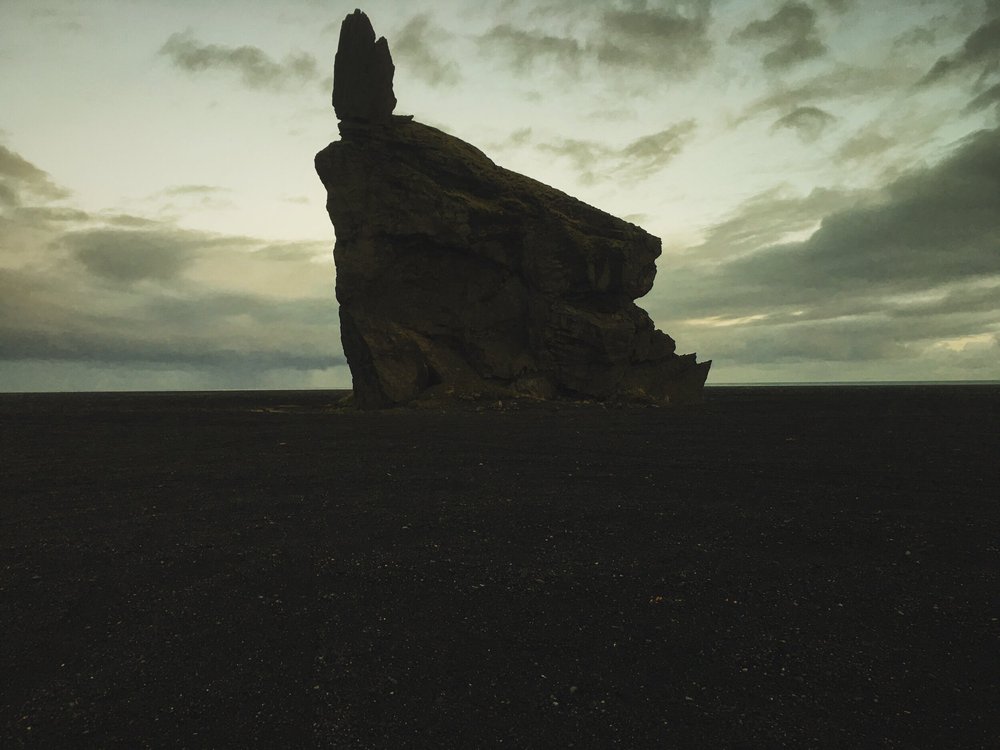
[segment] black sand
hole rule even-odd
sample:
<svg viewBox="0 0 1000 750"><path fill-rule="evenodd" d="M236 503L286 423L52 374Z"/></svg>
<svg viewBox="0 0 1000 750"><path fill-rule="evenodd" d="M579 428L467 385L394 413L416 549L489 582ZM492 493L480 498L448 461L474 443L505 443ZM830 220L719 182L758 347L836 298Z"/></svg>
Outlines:
<svg viewBox="0 0 1000 750"><path fill-rule="evenodd" d="M710 389L705 406L681 409L576 407L361 413L333 411L331 393L140 394L0 396L0 747L190 747L997 747L1000 743L1000 388L994 386Z"/></svg>

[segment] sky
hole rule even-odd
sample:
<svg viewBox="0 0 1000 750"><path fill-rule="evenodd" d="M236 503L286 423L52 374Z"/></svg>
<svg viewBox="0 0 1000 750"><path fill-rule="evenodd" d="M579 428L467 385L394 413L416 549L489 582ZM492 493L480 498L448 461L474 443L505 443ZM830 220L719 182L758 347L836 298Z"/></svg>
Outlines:
<svg viewBox="0 0 1000 750"><path fill-rule="evenodd" d="M684 351L714 362L709 383L1000 379L1000 0L606 0L372 0L363 6L395 60L396 110L475 144L501 166L526 174L643 227L664 241L654 289L638 302ZM340 22L357 4L325 0L5 0L0 3L0 391L351 387L339 337L331 227L312 156L338 136L329 94Z"/></svg>

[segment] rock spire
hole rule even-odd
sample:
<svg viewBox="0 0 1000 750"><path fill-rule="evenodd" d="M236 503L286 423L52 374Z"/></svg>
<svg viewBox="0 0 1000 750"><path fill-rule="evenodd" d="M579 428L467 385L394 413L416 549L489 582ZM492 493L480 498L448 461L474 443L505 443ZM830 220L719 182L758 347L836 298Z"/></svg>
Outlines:
<svg viewBox="0 0 1000 750"><path fill-rule="evenodd" d="M391 57L386 39L382 36L376 41L373 28L367 14L355 9L342 23L335 61L332 102L338 118L349 121L355 120L380 123L388 122L396 103L392 83L395 68Z"/></svg>

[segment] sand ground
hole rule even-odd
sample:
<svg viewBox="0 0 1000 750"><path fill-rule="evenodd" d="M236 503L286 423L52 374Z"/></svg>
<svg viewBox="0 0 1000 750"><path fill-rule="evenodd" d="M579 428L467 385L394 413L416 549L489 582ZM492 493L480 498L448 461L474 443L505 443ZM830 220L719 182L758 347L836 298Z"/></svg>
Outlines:
<svg viewBox="0 0 1000 750"><path fill-rule="evenodd" d="M334 409L335 393L0 395L0 747L926 747L1000 747L1000 388L991 386L829 388L712 388L703 406L682 408L470 404L459 408L359 413Z"/></svg>

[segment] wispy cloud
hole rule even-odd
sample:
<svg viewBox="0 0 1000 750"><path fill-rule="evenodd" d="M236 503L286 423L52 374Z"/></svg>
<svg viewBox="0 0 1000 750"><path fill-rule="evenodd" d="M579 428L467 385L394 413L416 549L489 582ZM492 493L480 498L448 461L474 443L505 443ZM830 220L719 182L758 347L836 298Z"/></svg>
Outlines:
<svg viewBox="0 0 1000 750"><path fill-rule="evenodd" d="M855 162L863 161L871 157L884 154L896 145L894 140L886 136L876 127L869 126L862 129L854 134L839 147L836 153L837 158L842 161Z"/></svg>
<svg viewBox="0 0 1000 750"><path fill-rule="evenodd" d="M308 53L294 53L287 56L279 63L258 47L250 46L230 47L199 42L189 31L172 34L160 49L160 53L168 58L175 67L190 73L202 73L218 70L237 73L242 83L250 89L280 91L291 86L319 80L320 75L316 59Z"/></svg>
<svg viewBox="0 0 1000 750"><path fill-rule="evenodd" d="M803 106L796 109L774 122L771 130L789 129L795 131L804 142L813 142L817 140L828 126L836 120L834 116L822 109L814 106Z"/></svg>
<svg viewBox="0 0 1000 750"><path fill-rule="evenodd" d="M585 45L575 38L557 36L515 27L509 24L499 24L480 37L480 45L490 52L502 53L516 71L523 72L532 66L542 62L553 63L567 71L577 73L585 54Z"/></svg>
<svg viewBox="0 0 1000 750"><path fill-rule="evenodd" d="M985 109L994 104L1000 104L1000 83L997 83L982 92L969 102L964 111L966 113L976 112Z"/></svg>
<svg viewBox="0 0 1000 750"><path fill-rule="evenodd" d="M718 265L719 261L730 261L736 257L786 242L788 237L816 228L823 217L843 210L857 202L860 196L848 191L817 187L804 196L783 185L762 192L745 201L733 214L707 231L703 243L688 250L685 260L687 265L696 264Z"/></svg>
<svg viewBox="0 0 1000 750"><path fill-rule="evenodd" d="M643 4L624 9L608 9L593 13L599 7L590 5L575 6L582 16L577 33L554 34L506 23L498 24L479 37L480 49L488 55L498 55L505 59L515 71L522 72L538 66L550 66L573 77L581 76L587 68L622 71L644 75L669 72L678 75L690 73L706 64L712 56L712 45L708 32L711 18L707 2L689 4L684 13L679 7L657 8Z"/></svg>
<svg viewBox="0 0 1000 750"><path fill-rule="evenodd" d="M1 144L0 145L0 204L16 206L21 204L23 193L29 193L46 200L57 200L69 197L69 191L53 183L48 173Z"/></svg>
<svg viewBox="0 0 1000 750"><path fill-rule="evenodd" d="M735 33L733 38L739 41L764 42L775 46L763 56L762 62L765 68L774 69L784 69L824 55L827 51L827 46L819 38L816 21L816 13L810 6L792 0L785 3L771 16L766 19L754 21Z"/></svg>
<svg viewBox="0 0 1000 750"><path fill-rule="evenodd" d="M966 38L960 50L949 56L942 56L927 73L921 81L922 85L933 84L953 75L977 67L981 77L996 72L1000 67L1000 18L994 18L981 25Z"/></svg>
<svg viewBox="0 0 1000 750"><path fill-rule="evenodd" d="M645 179L663 168L680 153L696 129L695 120L686 120L654 133L639 137L621 148L612 148L595 141L572 139L561 139L537 144L537 149L568 159L583 181L592 183L605 175L615 178Z"/></svg>
<svg viewBox="0 0 1000 750"><path fill-rule="evenodd" d="M186 195L195 195L199 196L212 195L220 193L229 192L229 189L216 186L197 184L185 184L167 188L162 191L162 194L171 196Z"/></svg>
<svg viewBox="0 0 1000 750"><path fill-rule="evenodd" d="M420 14L413 17L395 36L392 41L392 54L408 63L407 69L409 73L433 86L452 86L462 80L457 63L442 54L442 48L451 36L445 30L433 24L427 14Z"/></svg>

